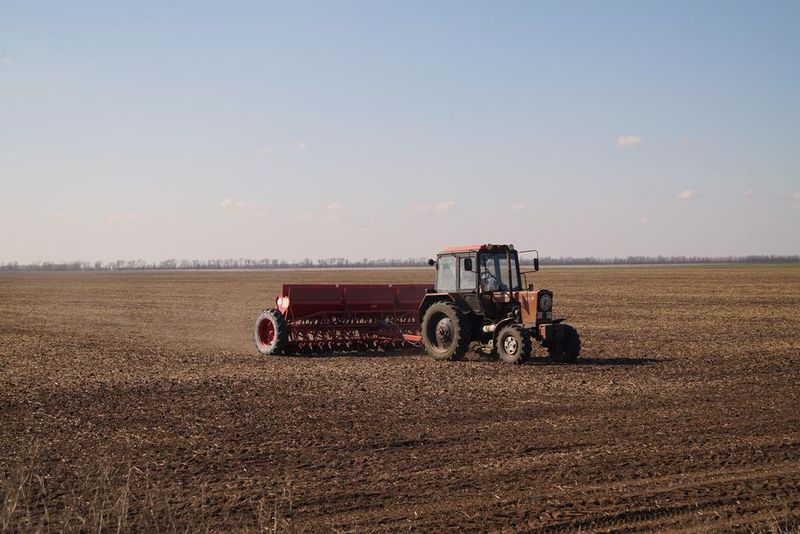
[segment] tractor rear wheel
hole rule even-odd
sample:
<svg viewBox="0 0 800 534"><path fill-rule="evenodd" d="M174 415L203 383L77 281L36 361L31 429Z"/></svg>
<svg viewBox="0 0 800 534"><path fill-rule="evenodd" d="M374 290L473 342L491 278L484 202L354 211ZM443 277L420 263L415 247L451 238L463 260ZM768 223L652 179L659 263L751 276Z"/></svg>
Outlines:
<svg viewBox="0 0 800 534"><path fill-rule="evenodd" d="M524 363L530 358L532 347L530 333L520 325L514 324L503 327L497 336L495 344L495 351L502 362L512 364L520 364Z"/></svg>
<svg viewBox="0 0 800 534"><path fill-rule="evenodd" d="M463 359L467 352L471 340L466 317L453 303L440 301L433 304L425 311L421 327L422 341L426 350L434 359L442 361Z"/></svg>
<svg viewBox="0 0 800 534"><path fill-rule="evenodd" d="M288 342L288 325L283 315L277 309L265 309L260 314L257 319L255 324L254 335L256 347L259 353L266 355L270 355L281 354L285 349Z"/></svg>
<svg viewBox="0 0 800 534"><path fill-rule="evenodd" d="M580 337L576 329L569 325L563 325L563 340L548 346L549 357L550 361L560 363L571 363L577 360L579 356L581 348L581 342Z"/></svg>

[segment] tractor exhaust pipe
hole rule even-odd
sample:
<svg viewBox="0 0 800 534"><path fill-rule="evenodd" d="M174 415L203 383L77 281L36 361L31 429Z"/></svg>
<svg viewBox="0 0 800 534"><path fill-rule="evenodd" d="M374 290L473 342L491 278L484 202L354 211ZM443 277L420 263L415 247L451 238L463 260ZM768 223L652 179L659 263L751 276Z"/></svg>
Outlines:
<svg viewBox="0 0 800 534"><path fill-rule="evenodd" d="M508 283L509 303L513 303L515 299L514 300L514 295L512 290L514 286L512 278L511 257L511 250L513 250L513 245L509 245L506 249L507 258L508 278Z"/></svg>

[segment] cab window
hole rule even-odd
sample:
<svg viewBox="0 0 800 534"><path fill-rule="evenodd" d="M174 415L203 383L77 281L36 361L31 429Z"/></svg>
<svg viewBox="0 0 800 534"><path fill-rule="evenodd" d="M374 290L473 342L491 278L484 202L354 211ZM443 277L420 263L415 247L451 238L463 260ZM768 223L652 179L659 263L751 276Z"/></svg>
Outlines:
<svg viewBox="0 0 800 534"><path fill-rule="evenodd" d="M482 254L480 257L480 267L481 289L488 292L495 291L509 291L508 268L508 261L505 253L497 254ZM511 268L513 280L511 290L520 290L518 277L516 279L517 269L517 264L516 255L511 255Z"/></svg>
<svg viewBox="0 0 800 534"><path fill-rule="evenodd" d="M456 292L456 258L453 256L443 256L438 259L437 278L436 288L437 292Z"/></svg>
<svg viewBox="0 0 800 534"><path fill-rule="evenodd" d="M477 265L473 257L468 258L462 256L459 260L459 290L476 290L476 273ZM467 259L470 259L472 264L471 266L472 270L466 270L465 265Z"/></svg>

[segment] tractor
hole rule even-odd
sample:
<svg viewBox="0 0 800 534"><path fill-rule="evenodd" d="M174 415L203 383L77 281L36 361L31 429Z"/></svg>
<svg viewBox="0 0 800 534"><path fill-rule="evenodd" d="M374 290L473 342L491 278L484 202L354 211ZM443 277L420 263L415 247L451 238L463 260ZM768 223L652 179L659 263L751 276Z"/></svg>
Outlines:
<svg viewBox="0 0 800 534"><path fill-rule="evenodd" d="M408 344L421 344L434 359L443 361L463 359L474 342L505 363L520 364L530 359L533 339L547 348L551 361L572 362L578 358L581 346L580 338L575 328L552 316L553 293L548 290L534 290L533 284L527 284L527 275L539 269L538 251L518 251L511 245L484 245L446 248L428 263L436 268L435 288L422 284L379 285L375 284L285 284L274 308L263 310L257 319L254 333L256 348L262 354L308 354L358 350L388 350ZM532 271L520 272L519 253L536 252Z"/></svg>
<svg viewBox="0 0 800 534"><path fill-rule="evenodd" d="M421 340L428 354L438 360L458 360L464 357L473 341L485 347L491 347L491 353L506 363L519 364L529 360L532 350L532 339L540 342L548 351L551 360L557 362L573 362L578 358L581 346L580 337L574 328L553 317L553 293L547 289L535 290L532 284L527 284L527 274L540 270L538 252L534 250L518 252L512 245L483 245L446 248L428 264L437 266L436 287L427 291L420 304L419 315ZM519 253L534 252L533 271L520 272Z"/></svg>

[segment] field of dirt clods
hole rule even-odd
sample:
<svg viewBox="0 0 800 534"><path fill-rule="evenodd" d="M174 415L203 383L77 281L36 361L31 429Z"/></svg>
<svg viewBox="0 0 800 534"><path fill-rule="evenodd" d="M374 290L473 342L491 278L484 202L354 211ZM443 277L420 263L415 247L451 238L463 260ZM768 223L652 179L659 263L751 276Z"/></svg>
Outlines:
<svg viewBox="0 0 800 534"><path fill-rule="evenodd" d="M519 368L473 356L466 362L436 363L416 349L397 353L304 358L259 356L253 348L252 323L259 310L270 305L283 282L432 282L431 270L0 274L0 532L68 530L250 531L347 532L449 529L562 532L705 531L787 531L800 526L800 268L783 266L703 267L542 269L534 282L555 292L554 311L569 317L583 337L583 358L577 365L552 365L539 358Z"/></svg>

